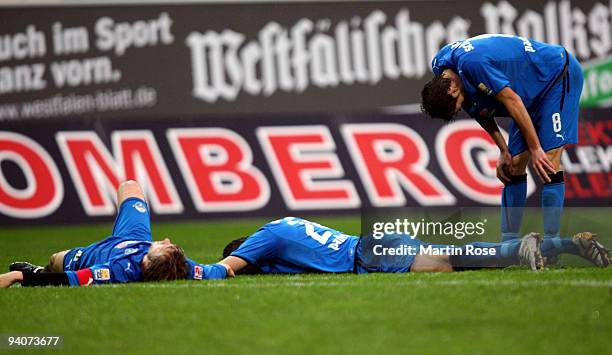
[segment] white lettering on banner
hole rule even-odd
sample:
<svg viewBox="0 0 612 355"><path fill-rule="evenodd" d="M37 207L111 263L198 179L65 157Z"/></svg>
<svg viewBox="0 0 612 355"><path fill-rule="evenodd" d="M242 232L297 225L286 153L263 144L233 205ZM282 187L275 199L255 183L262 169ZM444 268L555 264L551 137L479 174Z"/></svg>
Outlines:
<svg viewBox="0 0 612 355"><path fill-rule="evenodd" d="M251 95L271 96L278 91L300 93L312 86L319 88L332 88L341 85L366 84L374 85L385 79L420 79L428 73L430 61L442 45L467 39L471 21L459 16L452 17L445 26L439 19L427 25L411 18L409 9L402 9L392 16L378 9L363 17L356 16L349 20L341 20L334 23L327 19L302 18L292 25L285 27L271 20L259 30L255 39L248 41L246 35L227 28L221 31L190 32L185 41L191 52L193 96L207 102L234 101L242 90ZM484 20L486 32L521 36L525 38L525 51L535 52L528 38L562 45L582 59L607 56L612 48L611 6L597 3L588 11L572 5L569 0L547 2L539 12L529 8L520 13L510 1L484 2L480 8L480 13ZM464 49L470 50L469 42Z"/></svg>
<svg viewBox="0 0 612 355"><path fill-rule="evenodd" d="M142 20L131 22L116 22L112 17L102 17L97 20L95 26L95 32L97 36L96 45L99 50L106 51L112 50L118 56L122 56L130 47L139 48L161 44L172 44L175 38L171 32L171 27L173 22L168 13L163 12L157 18L144 21Z"/></svg>
<svg viewBox="0 0 612 355"><path fill-rule="evenodd" d="M44 32L39 30L33 25L28 25L24 32L20 32L12 34L4 34L0 35L0 61L19 60L30 58L42 57L46 55L47 49Z"/></svg>
<svg viewBox="0 0 612 355"><path fill-rule="evenodd" d="M470 22L460 17L453 17L445 28L439 20L426 27L419 22L411 20L409 10L403 8L391 20L382 10L375 10L363 18L356 16L349 20L341 20L333 25L329 19L313 20L304 17L288 28L274 22L268 22L259 32L256 39L245 43L246 36L228 28L221 31L191 32L185 40L191 52L193 96L207 102L215 102L219 100L234 101L242 89L252 95L270 96L279 91L301 93L311 85L320 88L327 88L358 83L375 85L385 78L422 78L430 69L429 63L442 44L466 38Z"/></svg>
<svg viewBox="0 0 612 355"><path fill-rule="evenodd" d="M511 1L485 2L481 7L480 11L485 23L485 32L513 35L517 34L526 38L532 38L536 40L556 44L560 44L580 59L590 59L594 54L597 58L607 56L612 48L611 29L611 12L612 3L608 4L596 2L588 12L576 6L572 6L572 2L568 0L548 1L539 12L532 8L520 13ZM578 0L573 3L580 3Z"/></svg>

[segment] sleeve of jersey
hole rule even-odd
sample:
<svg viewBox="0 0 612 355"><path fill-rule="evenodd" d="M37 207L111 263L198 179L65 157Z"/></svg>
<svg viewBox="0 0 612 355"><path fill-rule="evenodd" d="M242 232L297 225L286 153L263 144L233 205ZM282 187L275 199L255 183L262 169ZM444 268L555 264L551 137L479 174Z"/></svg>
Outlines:
<svg viewBox="0 0 612 355"><path fill-rule="evenodd" d="M276 236L265 228L262 228L255 233L248 237L241 246L230 255L239 257L251 264L256 264L257 261L268 259L273 257L275 253L276 243L275 244Z"/></svg>
<svg viewBox="0 0 612 355"><path fill-rule="evenodd" d="M483 93L490 96L498 93L507 86L512 86L506 75L499 70L494 64L487 61L480 61L472 60L464 63L462 67L463 74L469 77L472 82L472 85Z"/></svg>
<svg viewBox="0 0 612 355"><path fill-rule="evenodd" d="M223 266L219 264L214 264L208 265L200 264L188 258L187 257L188 271L188 279L197 280L225 279L227 276L227 269Z"/></svg>
<svg viewBox="0 0 612 355"><path fill-rule="evenodd" d="M432 60L431 64L434 75L439 75L449 66L450 58L452 52L452 48L451 44L447 44L436 54Z"/></svg>
<svg viewBox="0 0 612 355"><path fill-rule="evenodd" d="M101 264L99 265L95 265L89 268L83 269L76 271L66 271L70 285L73 286L85 286L95 284L104 284L118 282L122 283L130 281L126 275L115 268L112 267L107 264Z"/></svg>

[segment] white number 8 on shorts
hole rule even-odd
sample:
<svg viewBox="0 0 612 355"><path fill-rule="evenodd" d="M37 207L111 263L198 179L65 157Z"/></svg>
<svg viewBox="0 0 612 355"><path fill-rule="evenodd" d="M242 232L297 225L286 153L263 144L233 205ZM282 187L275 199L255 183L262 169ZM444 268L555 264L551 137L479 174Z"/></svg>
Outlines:
<svg viewBox="0 0 612 355"><path fill-rule="evenodd" d="M555 113L552 116L553 130L556 134L557 133L561 131L561 118L560 113Z"/></svg>

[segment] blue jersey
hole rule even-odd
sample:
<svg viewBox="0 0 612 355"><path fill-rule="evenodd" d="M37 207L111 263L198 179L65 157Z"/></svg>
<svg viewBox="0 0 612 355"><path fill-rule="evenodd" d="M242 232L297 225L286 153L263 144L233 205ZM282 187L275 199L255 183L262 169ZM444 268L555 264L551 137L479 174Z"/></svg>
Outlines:
<svg viewBox="0 0 612 355"><path fill-rule="evenodd" d="M353 272L355 268L355 251L360 237L347 235L333 229L302 219L294 217L287 217L267 224L246 239L244 243L231 254L257 266L264 273L300 273L319 272L340 273Z"/></svg>
<svg viewBox="0 0 612 355"><path fill-rule="evenodd" d="M188 258L187 257L188 271L187 279L198 280L222 279L226 278L227 274L227 269L220 264L212 264L210 265L200 264Z"/></svg>
<svg viewBox="0 0 612 355"><path fill-rule="evenodd" d="M432 62L432 67L434 74L439 75L445 69L449 68L458 74L464 86L466 97L463 107L469 115L475 118L482 118L496 116L508 116L507 109L493 97L505 87L509 87L520 96L525 106L529 110L540 102L562 72L566 63L566 51L562 46L548 44L517 36L493 34L485 34L447 45L441 49Z"/></svg>
<svg viewBox="0 0 612 355"><path fill-rule="evenodd" d="M113 228L112 235L101 241L85 247L73 248L64 256L64 270L67 274L71 285L78 285L120 282L121 283L138 281L142 281L142 273L141 264L144 257L148 252L152 242L149 209L145 201L137 198L128 198L121 205ZM187 258L188 270L188 278L195 279L225 278L227 269L220 265L204 265L198 264Z"/></svg>
<svg viewBox="0 0 612 355"><path fill-rule="evenodd" d="M137 198L128 198L120 205L113 229L112 235L101 241L85 247L73 248L64 256L64 269L68 276L71 285L80 285L94 283L130 282L141 280L141 262L152 244L149 209L145 201ZM87 272L78 274L79 270L86 270Z"/></svg>

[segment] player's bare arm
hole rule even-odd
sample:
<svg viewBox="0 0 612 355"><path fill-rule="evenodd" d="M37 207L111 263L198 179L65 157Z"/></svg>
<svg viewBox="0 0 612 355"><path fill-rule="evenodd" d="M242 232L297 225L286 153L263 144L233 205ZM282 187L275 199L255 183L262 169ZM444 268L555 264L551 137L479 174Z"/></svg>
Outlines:
<svg viewBox="0 0 612 355"><path fill-rule="evenodd" d="M229 256L225 258L219 263L222 265L228 270L228 276L234 277L236 272L238 272L247 266L248 264L246 261L241 258L233 256Z"/></svg>
<svg viewBox="0 0 612 355"><path fill-rule="evenodd" d="M496 170L497 178L504 183L510 182L510 176L514 173L512 159L509 149L503 136L495 120L491 116L486 118L480 118L476 119L483 129L488 133L500 150L500 154L497 163Z"/></svg>
<svg viewBox="0 0 612 355"><path fill-rule="evenodd" d="M15 283L24 281L23 280L23 273L19 271L14 271L0 275L0 288L7 288L14 284Z"/></svg>
<svg viewBox="0 0 612 355"><path fill-rule="evenodd" d="M496 95L496 99L502 103L521 131L529 148L532 164L537 174L543 182L551 182L550 178L547 174L555 174L555 168L544 151L541 146L531 119L525 107L521 98L509 87L505 87Z"/></svg>

